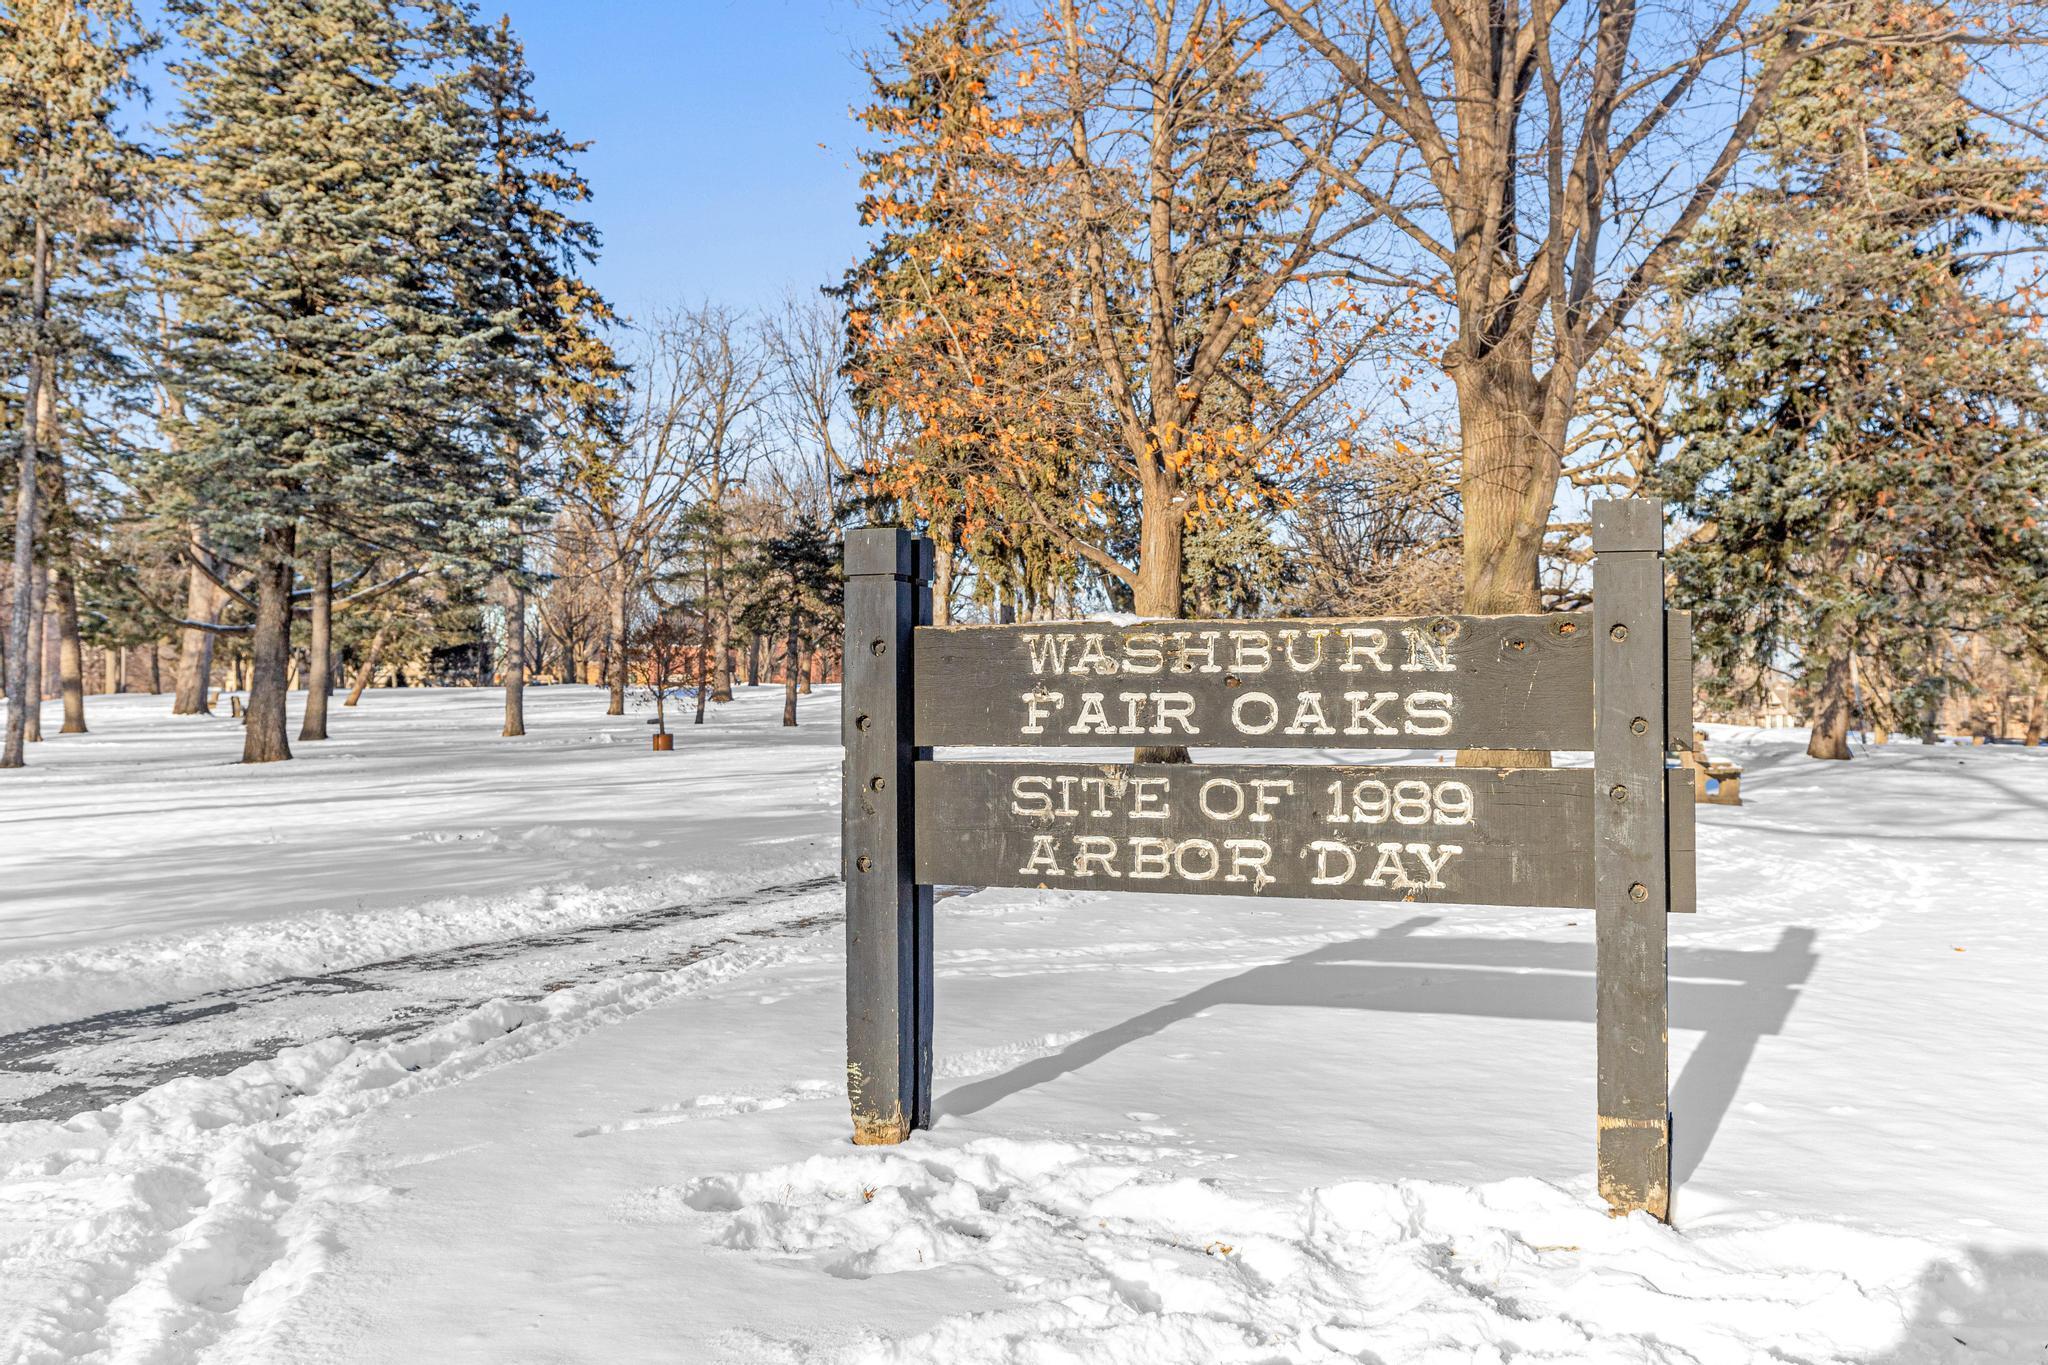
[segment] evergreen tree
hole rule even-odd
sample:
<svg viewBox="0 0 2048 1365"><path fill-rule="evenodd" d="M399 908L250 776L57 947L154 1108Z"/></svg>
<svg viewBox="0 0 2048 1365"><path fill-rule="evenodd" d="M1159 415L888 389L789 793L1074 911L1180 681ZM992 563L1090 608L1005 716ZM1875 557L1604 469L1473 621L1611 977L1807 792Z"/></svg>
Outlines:
<svg viewBox="0 0 2048 1365"><path fill-rule="evenodd" d="M783 633L785 644L785 703L782 725L793 728L797 723L797 701L808 644L814 642L820 629L838 616L844 598L838 545L834 545L830 524L809 513L797 516L784 532L760 540L742 574L753 590L739 620L743 628L765 635Z"/></svg>
<svg viewBox="0 0 2048 1365"><path fill-rule="evenodd" d="M467 99L480 143L484 200L475 227L483 273L471 282L485 311L510 317L510 324L495 337L491 351L496 374L487 408L505 459L513 493L520 499L547 475L542 463L550 451L577 450L616 431L616 385L623 371L602 331L614 318L609 304L578 272L595 260L601 239L594 225L574 216L574 207L590 199L590 187L574 163L589 144L569 141L534 103L524 49L504 16L495 25L474 30ZM533 583L523 557L524 528L516 528L515 550L506 575L505 736L522 736L528 594Z"/></svg>
<svg viewBox="0 0 2048 1365"><path fill-rule="evenodd" d="M1672 428L1683 444L1661 482L1702 529L1675 557L1678 602L1699 612L1699 643L1729 691L1756 691L1790 661L1813 705L1812 756L1848 758L1852 658L1879 659L1891 673L1940 686L1935 636L2009 615L2040 573L2048 459L2044 454L2043 350L2011 310L1976 285L1995 236L2043 221L2041 172L1985 132L1960 94L1965 64L1951 48L1873 43L1841 46L1804 60L1779 97L1757 142L1765 176L1717 211L1681 281L1701 319L1677 351L1683 394Z"/></svg>
<svg viewBox="0 0 2048 1365"><path fill-rule="evenodd" d="M179 187L196 222L189 242L159 252L155 262L179 315L170 361L188 411L156 473L188 502L212 547L253 567L255 611L244 762L286 760L286 671L299 570L306 567L315 640L306 738L324 738L327 637L335 551L408 558L416 571L437 560L489 566L500 559L513 497L499 446L481 433L475 410L490 339L513 324L465 286L478 267L472 225L484 209L477 147L457 109L469 18L443 0L322 0L174 0L188 54L171 69L186 98L171 131Z"/></svg>
<svg viewBox="0 0 2048 1365"><path fill-rule="evenodd" d="M152 44L128 0L5 0L0 3L0 253L26 287L13 292L1 353L21 361L26 376L18 410L19 456L13 467L12 609L6 639L8 709L0 767L22 767L32 705L39 707L41 650L32 647L39 540L49 530L69 536L70 518L45 512L45 495L65 485L62 466L46 467L45 451L58 447L56 386L66 373L90 373L102 367L106 313L120 304L119 279L146 183L146 157L118 128L117 105L136 89L130 64ZM59 606L75 657L76 620L71 571L60 563L56 575ZM82 710L67 709L67 728L83 728Z"/></svg>
<svg viewBox="0 0 2048 1365"><path fill-rule="evenodd" d="M1022 209L1036 179L1004 141L1017 133L1021 119L998 108L993 92L1007 51L990 0L950 0L935 18L897 33L889 63L869 66L873 100L859 115L877 144L863 151L861 218L877 239L835 292L847 308L848 370L858 405L890 414L892 436L878 460L855 472L872 509L927 524L936 543L935 622L949 621L955 552L966 553L985 592L1051 594L1072 572L1072 558L1033 517L1031 508L1077 509L1084 497L1074 443L1059 440L1057 396L1072 385L1063 377L1055 309L1063 296L1055 255L1030 240Z"/></svg>

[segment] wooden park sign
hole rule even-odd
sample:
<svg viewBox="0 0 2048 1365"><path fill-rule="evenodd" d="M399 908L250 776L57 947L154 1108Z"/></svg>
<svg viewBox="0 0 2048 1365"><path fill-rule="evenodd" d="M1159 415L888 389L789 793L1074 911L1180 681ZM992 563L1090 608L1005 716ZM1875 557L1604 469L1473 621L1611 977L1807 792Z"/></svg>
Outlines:
<svg viewBox="0 0 2048 1365"><path fill-rule="evenodd" d="M1594 504L1594 601L1589 613L1364 620L1079 622L934 628L930 624L931 543L892 528L847 535L844 847L848 921L849 1088L857 1143L897 1143L931 1120L934 884L1590 908L1596 923L1599 1187L1613 1209L1669 1216L1666 913L1694 908L1692 778L1666 755L1692 747L1690 618L1664 608L1661 507L1641 500ZM1394 765L932 761L934 747L1015 748L1540 749L1593 752L1591 768L1458 768Z"/></svg>

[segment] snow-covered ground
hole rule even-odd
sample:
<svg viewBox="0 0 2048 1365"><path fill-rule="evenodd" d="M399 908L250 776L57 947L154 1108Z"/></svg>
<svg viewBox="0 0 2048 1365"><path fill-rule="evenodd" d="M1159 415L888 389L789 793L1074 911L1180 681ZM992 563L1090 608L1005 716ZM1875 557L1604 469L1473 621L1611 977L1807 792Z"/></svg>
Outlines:
<svg viewBox="0 0 2048 1365"><path fill-rule="evenodd" d="M2048 1361L2048 933L2048 752L1893 745L1841 766L1806 761L1797 734L1718 734L1715 749L1746 764L1744 808L1701 808L1701 914L1672 923L1676 1226L1606 1218L1591 1190L1593 1057L1590 915L984 890L939 901L938 1125L893 1151L848 1143L836 862L837 696L822 689L793 733L764 687L652 755L640 716L609 720L589 690L537 690L526 741L497 739L494 693L373 694L300 763L243 771L230 721L170 721L159 698L95 699L94 736L46 742L0 794L0 1099L42 1116L0 1126L0 1361L964 1361L969 1362ZM54 1122L68 1095L128 1097Z"/></svg>
<svg viewBox="0 0 2048 1365"><path fill-rule="evenodd" d="M683 754L652 754L646 712L608 718L600 689L555 687L528 691L526 738L501 740L502 694L476 690L369 692L359 709L334 708L330 742L295 745L293 763L242 767L240 723L223 717L169 717L167 697L89 698L91 736L51 738L0 789L5 879L0 901L0 1033L106 1010L426 950L605 920L661 903L837 871L837 693L804 699L808 728L780 729L780 690L759 687L715 727L678 726Z"/></svg>

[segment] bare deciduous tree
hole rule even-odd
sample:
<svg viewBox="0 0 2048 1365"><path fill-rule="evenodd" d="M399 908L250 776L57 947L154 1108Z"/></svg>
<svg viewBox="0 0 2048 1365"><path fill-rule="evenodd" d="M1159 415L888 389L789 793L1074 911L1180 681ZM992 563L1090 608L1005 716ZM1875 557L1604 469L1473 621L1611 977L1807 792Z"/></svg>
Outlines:
<svg viewBox="0 0 2048 1365"><path fill-rule="evenodd" d="M1444 306L1449 340L1441 361L1457 389L1466 610L1479 613L1538 610L1540 557L1585 371L1661 283L1733 171L1781 83L1802 56L1824 45L1857 42L1859 0L1792 0L1767 10L1750 0L1683 6L1628 0L1264 0L1304 50L1382 119L1341 144L1379 143L1375 155L1336 160L1317 142L1329 125L1317 119L1294 124L1288 136L1302 157L1380 215L1388 237L1375 251L1377 268ZM1923 38L1986 46L2014 40L2030 5L1984 4L1982 16L1930 6Z"/></svg>

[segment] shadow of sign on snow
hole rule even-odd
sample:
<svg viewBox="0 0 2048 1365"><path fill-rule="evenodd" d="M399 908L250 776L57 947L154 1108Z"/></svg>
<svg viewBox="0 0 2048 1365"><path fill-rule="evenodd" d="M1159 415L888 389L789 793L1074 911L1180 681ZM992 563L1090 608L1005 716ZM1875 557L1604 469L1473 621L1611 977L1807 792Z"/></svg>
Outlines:
<svg viewBox="0 0 2048 1365"><path fill-rule="evenodd" d="M1414 917L1362 938L1340 942L1222 979L1003 1073L955 1087L934 1100L936 1115L964 1116L1069 1073L1210 1008L1226 1005L1304 1006L1389 1012L1594 1023L1593 943L1418 936L1436 917ZM1813 929L1789 926L1770 950L1674 949L1671 956L1671 1027L1703 1034L1672 1087L1674 1184L1685 1181L1697 1168L1727 1112L1761 1038L1780 1033L1818 959Z"/></svg>
<svg viewBox="0 0 2048 1365"><path fill-rule="evenodd" d="M2029 1250L1999 1250L1971 1247L1955 1258L1935 1262L1921 1277L1915 1301L1916 1311L1896 1348L1875 1359L1875 1365L1954 1365L1994 1358L2026 1363L2048 1358L2048 1254Z"/></svg>

